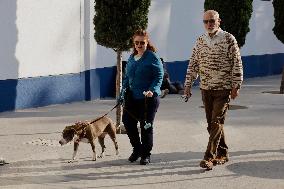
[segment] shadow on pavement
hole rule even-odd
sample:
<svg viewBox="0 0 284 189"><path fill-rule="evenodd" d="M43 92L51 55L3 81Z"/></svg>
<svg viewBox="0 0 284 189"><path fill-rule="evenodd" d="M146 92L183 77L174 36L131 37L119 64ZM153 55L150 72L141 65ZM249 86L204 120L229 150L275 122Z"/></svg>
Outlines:
<svg viewBox="0 0 284 189"><path fill-rule="evenodd" d="M263 178L274 179L284 179L284 160L273 160L271 161L252 161L235 163L227 166L228 169L233 172L241 176L245 175L247 176Z"/></svg>
<svg viewBox="0 0 284 189"><path fill-rule="evenodd" d="M141 178L157 176L169 176L174 174L181 175L197 175L205 172L204 169L199 168L199 160L204 156L202 152L190 152L178 152L154 154L152 156L152 164L149 166L140 166L138 162L130 163L125 159L121 159L109 161L100 161L94 162L90 161L90 157L84 159L80 158L78 162L69 164L67 159L57 159L35 160L12 162L9 165L0 167L0 186L31 184L57 183L78 181L104 179L120 179ZM245 175L264 178L283 179L284 165L283 167L284 160L274 161L253 161L230 164L226 167L234 173L238 175ZM283 152L283 150L257 150L253 151L249 151L231 152L232 157L237 156L271 152ZM101 168L110 170L108 171L97 170ZM6 178L3 174L8 174ZM197 180L202 178L193 178ZM83 173L77 173L81 171ZM91 172L85 172L91 170Z"/></svg>
<svg viewBox="0 0 284 189"><path fill-rule="evenodd" d="M8 165L0 168L0 186L28 184L60 183L65 182L104 179L119 179L142 178L146 177L170 175L174 174L183 175L190 175L199 174L205 171L198 166L199 160L192 160L197 157L199 159L202 154L201 152L176 152L172 153L152 154L152 164L149 166L143 166L139 165L139 161L132 163L128 162L126 159L121 159L110 161L101 161L94 162L90 161L91 158L81 159L80 157L79 162L71 163L67 163L68 159L57 159L35 160L12 162ZM110 170L106 172L101 170L96 170L101 168ZM118 169L113 167L122 167ZM90 169L92 173L89 173ZM88 173L84 172L88 170ZM57 171L57 174L53 173Z"/></svg>

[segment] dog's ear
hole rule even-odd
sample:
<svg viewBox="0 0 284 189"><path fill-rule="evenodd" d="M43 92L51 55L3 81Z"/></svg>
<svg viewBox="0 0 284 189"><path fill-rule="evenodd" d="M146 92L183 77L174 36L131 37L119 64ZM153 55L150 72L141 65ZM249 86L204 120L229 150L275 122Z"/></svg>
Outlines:
<svg viewBox="0 0 284 189"><path fill-rule="evenodd" d="M67 133L65 132L71 133L69 132L73 133L77 132L76 131L74 127L74 125L70 125L72 126L66 126L64 130L63 129L63 134L64 132Z"/></svg>

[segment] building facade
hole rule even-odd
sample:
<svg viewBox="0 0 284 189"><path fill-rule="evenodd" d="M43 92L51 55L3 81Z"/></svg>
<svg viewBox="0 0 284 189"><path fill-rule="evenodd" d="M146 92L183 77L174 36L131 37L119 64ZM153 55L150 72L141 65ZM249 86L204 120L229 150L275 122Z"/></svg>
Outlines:
<svg viewBox="0 0 284 189"><path fill-rule="evenodd" d="M0 0L0 21L1 25L0 36L0 111L4 111L72 102L110 97L114 96L116 54L113 50L97 45L93 37L94 33L93 19L94 13L94 1L85 0ZM172 80L183 81L186 67L196 38L204 32L202 23L203 1L197 0L152 0L149 15L148 30L160 56L165 60ZM251 77L275 74L280 74L284 63L284 45L277 39L272 30L274 24L273 7L271 1L253 0L253 14L250 21L250 31L247 35L245 44L241 50L245 71L245 77ZM123 54L124 61L129 55L128 51Z"/></svg>

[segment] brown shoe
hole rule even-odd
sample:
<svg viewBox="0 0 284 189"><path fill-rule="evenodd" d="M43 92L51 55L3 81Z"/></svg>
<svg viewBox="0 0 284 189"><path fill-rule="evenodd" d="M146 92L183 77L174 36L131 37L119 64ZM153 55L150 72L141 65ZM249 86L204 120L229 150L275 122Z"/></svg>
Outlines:
<svg viewBox="0 0 284 189"><path fill-rule="evenodd" d="M212 170L213 168L213 164L211 160L205 160L205 159L200 162L200 167L202 168L206 168L206 170Z"/></svg>
<svg viewBox="0 0 284 189"><path fill-rule="evenodd" d="M224 164L229 161L229 160L228 156L217 156L216 158L212 160L213 164L216 165L220 165Z"/></svg>

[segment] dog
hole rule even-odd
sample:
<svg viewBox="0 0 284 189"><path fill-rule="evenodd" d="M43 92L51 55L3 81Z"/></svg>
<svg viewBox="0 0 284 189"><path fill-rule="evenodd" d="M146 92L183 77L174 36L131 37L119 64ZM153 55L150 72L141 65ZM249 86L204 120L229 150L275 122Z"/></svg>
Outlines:
<svg viewBox="0 0 284 189"><path fill-rule="evenodd" d="M118 148L118 144L116 138L116 128L111 119L105 116L104 116L93 120L89 122L78 122L70 126L66 126L62 133L62 139L58 142L62 145L61 146L66 144L73 140L74 137L74 150L72 158L73 159L68 162L73 162L76 158L77 153L79 144L79 142L83 142L90 143L93 152L93 156L92 160L96 162L97 158L95 147L95 139L98 138L98 140L101 146L102 150L101 154L98 158L100 158L104 157L106 148L104 144L104 139L107 133L109 135L113 142L116 150L116 155L120 154L119 153Z"/></svg>

